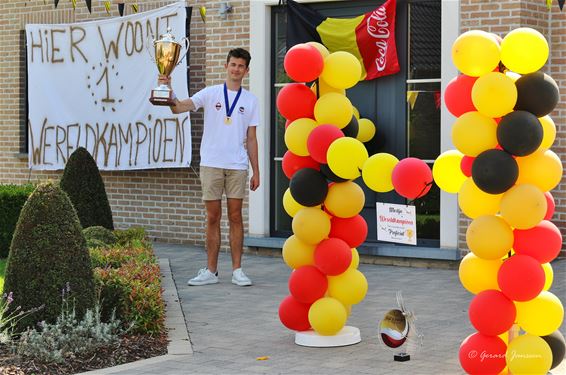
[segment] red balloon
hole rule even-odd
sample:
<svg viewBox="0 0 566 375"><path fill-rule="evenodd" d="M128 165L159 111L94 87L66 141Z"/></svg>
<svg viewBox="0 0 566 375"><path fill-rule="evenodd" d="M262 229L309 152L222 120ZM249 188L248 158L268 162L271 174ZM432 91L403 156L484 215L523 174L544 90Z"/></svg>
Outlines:
<svg viewBox="0 0 566 375"><path fill-rule="evenodd" d="M316 246L314 254L314 261L319 270L320 270L327 275L334 276L338 275L347 270L352 260L352 252L350 246L343 240L336 238L329 238L322 241Z"/></svg>
<svg viewBox="0 0 566 375"><path fill-rule="evenodd" d="M475 159L475 157L473 157L465 155L462 159L460 164L460 168L463 174L467 177L471 177L472 173L472 166L473 162Z"/></svg>
<svg viewBox="0 0 566 375"><path fill-rule="evenodd" d="M547 220L543 220L534 227L526 230L513 229L514 241L513 248L517 254L527 255L533 257L540 263L546 263L552 261L559 255L562 245L562 236L559 229L551 222Z"/></svg>
<svg viewBox="0 0 566 375"><path fill-rule="evenodd" d="M306 44L298 44L289 49L286 54L284 60L284 68L288 76L295 81L300 82L310 82L315 80L322 72L324 65L324 61L320 52L314 47L314 46L304 43Z"/></svg>
<svg viewBox="0 0 566 375"><path fill-rule="evenodd" d="M300 302L310 304L318 299L323 297L327 290L328 286L328 281L325 275L316 267L311 265L303 266L296 269L291 273L288 284L291 295Z"/></svg>
<svg viewBox="0 0 566 375"><path fill-rule="evenodd" d="M503 340L497 336L488 336L478 332L467 337L461 344L459 352L459 358L462 368L469 374L498 374L506 367L506 354L507 346Z"/></svg>
<svg viewBox="0 0 566 375"><path fill-rule="evenodd" d="M309 156L299 156L294 154L290 151L286 151L283 157L282 164L282 168L284 173L288 179L291 179L295 172L301 169L305 168L309 168L314 169L318 171L320 170L320 164L315 161Z"/></svg>
<svg viewBox="0 0 566 375"><path fill-rule="evenodd" d="M555 209L555 201L551 193L549 192L545 192L544 194L547 202L547 211L544 218L545 220L549 220L553 217Z"/></svg>
<svg viewBox="0 0 566 375"><path fill-rule="evenodd" d="M333 125L326 124L315 127L309 135L307 142L307 148L311 157L317 162L327 164L327 151L333 141L344 136L343 132L340 129Z"/></svg>
<svg viewBox="0 0 566 375"><path fill-rule="evenodd" d="M478 77L472 77L461 74L450 81L446 88L444 96L446 106L450 113L457 117L458 117L467 112L476 111L476 109L472 101L471 94L473 86Z"/></svg>
<svg viewBox="0 0 566 375"><path fill-rule="evenodd" d="M280 320L284 326L292 330L299 331L304 331L310 329L310 324L308 318L308 313L311 305L302 303L296 300L293 296L289 295L281 303L278 311Z"/></svg>
<svg viewBox="0 0 566 375"><path fill-rule="evenodd" d="M329 235L329 237L339 238L346 242L350 248L355 248L362 244L366 239L368 231L368 227L364 218L359 214L350 218L331 217L331 229Z"/></svg>
<svg viewBox="0 0 566 375"><path fill-rule="evenodd" d="M484 290L475 296L472 300L469 307L469 317L472 324L480 333L490 336L497 336L509 330L514 323L516 316L516 308L513 302L501 292L497 290Z"/></svg>
<svg viewBox="0 0 566 375"><path fill-rule="evenodd" d="M415 199L425 196L431 188L433 179L431 169L425 162L420 159L409 157L401 160L394 168L392 174L392 183L397 193L402 196L408 199Z"/></svg>
<svg viewBox="0 0 566 375"><path fill-rule="evenodd" d="M293 121L300 118L314 118L314 107L317 100L316 96L306 85L298 83L293 83L286 85L282 88L277 97L276 104L278 110L282 116L288 120Z"/></svg>
<svg viewBox="0 0 566 375"><path fill-rule="evenodd" d="M540 263L532 257L525 255L516 254L503 262L498 272L498 284L500 289L506 296L514 301L518 301L523 302L528 301L536 297L543 289L545 282L545 273Z"/></svg>

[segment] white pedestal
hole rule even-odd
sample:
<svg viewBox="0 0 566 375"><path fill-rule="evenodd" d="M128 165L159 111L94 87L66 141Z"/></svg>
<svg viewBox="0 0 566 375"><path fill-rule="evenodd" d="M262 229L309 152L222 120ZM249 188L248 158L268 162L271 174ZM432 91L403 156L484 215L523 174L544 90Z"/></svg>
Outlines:
<svg viewBox="0 0 566 375"><path fill-rule="evenodd" d="M311 330L307 331L297 332L295 336L295 344L302 346L313 347L334 347L351 345L359 343L361 340L360 332L358 328L350 326L346 326L334 336L322 336Z"/></svg>

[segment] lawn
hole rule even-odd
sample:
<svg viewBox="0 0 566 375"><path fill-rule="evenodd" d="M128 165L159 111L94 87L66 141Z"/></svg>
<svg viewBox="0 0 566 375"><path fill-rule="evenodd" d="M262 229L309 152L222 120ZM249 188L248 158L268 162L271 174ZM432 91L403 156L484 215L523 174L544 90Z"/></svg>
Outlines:
<svg viewBox="0 0 566 375"><path fill-rule="evenodd" d="M6 263L7 259L0 259L0 292L3 290L4 280Z"/></svg>

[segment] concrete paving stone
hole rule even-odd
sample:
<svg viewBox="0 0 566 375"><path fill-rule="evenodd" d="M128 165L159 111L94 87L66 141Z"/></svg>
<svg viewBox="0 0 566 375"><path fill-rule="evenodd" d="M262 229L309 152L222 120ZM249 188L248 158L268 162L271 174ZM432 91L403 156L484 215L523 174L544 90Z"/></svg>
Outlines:
<svg viewBox="0 0 566 375"><path fill-rule="evenodd" d="M180 360L173 358L150 367L154 374L256 374L260 373L295 374L337 374L352 373L385 375L390 374L454 375L463 374L458 361L458 349L462 341L474 331L468 320L467 309L473 296L460 285L457 270L415 268L362 264L359 268L368 280L369 289L365 299L353 308L347 324L360 328L362 340L360 344L339 348L307 348L294 345L294 334L281 325L277 314L279 303L289 294L287 284L290 271L281 258L244 255L244 270L254 283L252 287L241 288L230 284L231 268L230 255L224 251L220 254L219 263L220 284L201 287L188 287L185 282L206 264L206 255L202 248L155 243L157 257L170 259L170 265L192 344L193 354ZM419 351L413 352L411 361L404 363L393 362L394 350L387 349L379 342L378 329L380 320L388 310L396 308L396 290L401 290L408 308L416 313L418 330L424 335L423 344ZM566 259L553 263L555 282L552 290L562 301L566 301ZM564 361L552 374L566 373L566 365ZM258 356L270 356L267 361L256 361ZM560 329L566 334L564 323Z"/></svg>

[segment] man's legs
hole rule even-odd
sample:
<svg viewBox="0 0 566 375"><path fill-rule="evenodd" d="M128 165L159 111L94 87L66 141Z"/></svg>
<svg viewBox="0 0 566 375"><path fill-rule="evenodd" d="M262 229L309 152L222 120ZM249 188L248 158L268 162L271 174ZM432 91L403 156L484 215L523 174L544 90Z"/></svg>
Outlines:
<svg viewBox="0 0 566 375"><path fill-rule="evenodd" d="M221 200L207 200L205 203L207 214L206 240L207 258L207 267L210 272L216 273L220 246L220 230L221 208Z"/></svg>
<svg viewBox="0 0 566 375"><path fill-rule="evenodd" d="M241 261L243 249L243 231L242 208L242 204L243 200L241 199L227 198L229 226L230 227L229 236L230 245L232 260L232 266L234 270L240 268L241 268Z"/></svg>

